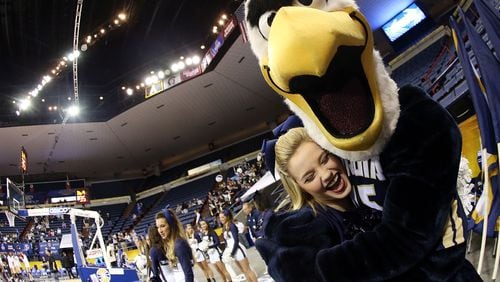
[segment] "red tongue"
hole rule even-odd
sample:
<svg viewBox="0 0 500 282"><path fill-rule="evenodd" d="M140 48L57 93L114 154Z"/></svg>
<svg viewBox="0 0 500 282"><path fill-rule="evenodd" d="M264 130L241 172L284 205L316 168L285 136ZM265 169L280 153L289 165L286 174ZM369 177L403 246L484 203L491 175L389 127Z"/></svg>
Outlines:
<svg viewBox="0 0 500 282"><path fill-rule="evenodd" d="M334 92L324 92L317 96L316 97L320 112L328 121L333 129L341 136L351 136L357 133L367 125L368 116L371 111L369 100L364 94L365 90L362 85L361 81L353 78L348 81L343 87Z"/></svg>

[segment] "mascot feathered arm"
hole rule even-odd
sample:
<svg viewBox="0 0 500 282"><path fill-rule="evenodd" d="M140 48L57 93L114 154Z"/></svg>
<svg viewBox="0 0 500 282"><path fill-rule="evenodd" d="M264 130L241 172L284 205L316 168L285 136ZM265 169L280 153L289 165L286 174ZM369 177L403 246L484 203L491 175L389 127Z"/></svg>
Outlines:
<svg viewBox="0 0 500 282"><path fill-rule="evenodd" d="M455 182L459 163L461 143L460 133L454 121L440 106L422 93L417 101L412 96L416 95L414 90L406 93L404 88L400 93L402 107L406 107L405 97L415 100L401 114L397 130L381 156L381 162L384 167L384 172L389 181L389 185L385 200L382 223L371 232L359 234L352 240L332 248L320 252L317 257L317 268L324 281L378 281L401 276L419 277L418 268L413 271L407 272L415 266L439 244L447 218L449 217L451 200L455 192Z"/></svg>

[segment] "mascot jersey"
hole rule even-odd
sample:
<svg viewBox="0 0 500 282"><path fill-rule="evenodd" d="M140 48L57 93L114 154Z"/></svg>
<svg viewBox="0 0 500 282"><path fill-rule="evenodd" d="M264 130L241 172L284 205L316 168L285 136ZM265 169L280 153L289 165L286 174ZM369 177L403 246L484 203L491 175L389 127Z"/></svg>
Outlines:
<svg viewBox="0 0 500 282"><path fill-rule="evenodd" d="M465 258L464 218L460 217L461 209L457 200L456 183L461 151L461 137L457 125L447 111L420 90L410 87L398 88L385 69L381 56L373 48L373 40L370 27L353 0L247 0L246 5L246 24L252 49L258 58L261 71L268 85L281 96L289 107L302 121L309 134L320 146L346 160L351 181L357 186L358 200L369 207L383 211L382 222L372 231L359 234L354 238L336 246L319 251L316 257L316 270L323 281L476 281L481 280L470 263Z"/></svg>

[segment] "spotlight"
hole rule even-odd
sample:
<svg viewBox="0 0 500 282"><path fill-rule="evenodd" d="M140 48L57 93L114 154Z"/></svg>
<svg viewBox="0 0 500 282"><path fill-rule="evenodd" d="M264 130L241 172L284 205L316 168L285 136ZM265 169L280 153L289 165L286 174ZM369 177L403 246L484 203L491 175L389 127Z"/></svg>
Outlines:
<svg viewBox="0 0 500 282"><path fill-rule="evenodd" d="M52 106L49 106L48 109L50 111L52 111Z"/></svg>
<svg viewBox="0 0 500 282"><path fill-rule="evenodd" d="M67 97L67 100L70 101L73 99L71 97Z"/></svg>
<svg viewBox="0 0 500 282"><path fill-rule="evenodd" d="M149 78L148 76L145 80L145 84L148 86L152 84L153 82L153 78L149 76Z"/></svg>
<svg viewBox="0 0 500 282"><path fill-rule="evenodd" d="M124 90L127 88L124 86L122 86L121 89Z"/></svg>
<svg viewBox="0 0 500 282"><path fill-rule="evenodd" d="M201 48L203 50L206 48L205 45L201 45L200 49Z"/></svg>
<svg viewBox="0 0 500 282"><path fill-rule="evenodd" d="M126 20L127 17L126 14L122 13L121 12L118 16L119 19L123 21Z"/></svg>
<svg viewBox="0 0 500 282"><path fill-rule="evenodd" d="M140 85L136 85L136 89L139 90L140 89Z"/></svg>
<svg viewBox="0 0 500 282"><path fill-rule="evenodd" d="M114 22L114 24L118 25L119 24L119 20L117 19L115 19Z"/></svg>
<svg viewBox="0 0 500 282"><path fill-rule="evenodd" d="M171 65L171 68L172 72L176 72L180 69L179 68L177 63L175 63Z"/></svg>
<svg viewBox="0 0 500 282"><path fill-rule="evenodd" d="M88 45L86 44L82 44L80 49L82 49L80 50L84 52L88 49Z"/></svg>
<svg viewBox="0 0 500 282"><path fill-rule="evenodd" d="M57 110L58 107L57 106L53 106L53 109L54 111Z"/></svg>
<svg viewBox="0 0 500 282"><path fill-rule="evenodd" d="M159 79L163 79L165 77L165 73L163 71L159 71L158 73L158 77Z"/></svg>
<svg viewBox="0 0 500 282"><path fill-rule="evenodd" d="M100 33L103 34L106 32L105 29L100 29Z"/></svg>
<svg viewBox="0 0 500 282"><path fill-rule="evenodd" d="M100 100L102 101L104 99L103 96L100 96L99 99Z"/></svg>
<svg viewBox="0 0 500 282"><path fill-rule="evenodd" d="M86 42L89 43L90 43L92 39L92 35L91 37L90 35L86 37Z"/></svg>
<svg viewBox="0 0 500 282"><path fill-rule="evenodd" d="M78 106L74 105L73 105L68 108L67 109L67 113L70 117L74 117L79 115L80 111L80 108Z"/></svg>
<svg viewBox="0 0 500 282"><path fill-rule="evenodd" d="M186 65L188 66L192 65L193 62L192 58L187 58L186 61Z"/></svg>
<svg viewBox="0 0 500 282"><path fill-rule="evenodd" d="M31 101L28 99L23 99L21 100L20 101L19 110L22 111L24 111L28 109L31 105Z"/></svg>
<svg viewBox="0 0 500 282"><path fill-rule="evenodd" d="M218 23L221 27L222 26L224 25L224 20L219 20Z"/></svg>
<svg viewBox="0 0 500 282"><path fill-rule="evenodd" d="M16 110L16 115L19 116L20 116L20 111L18 110Z"/></svg>
<svg viewBox="0 0 500 282"><path fill-rule="evenodd" d="M45 98L44 100L42 97L41 102L45 102Z"/></svg>
<svg viewBox="0 0 500 282"><path fill-rule="evenodd" d="M185 68L185 63L183 62L178 62L178 65L177 63L179 70L181 70Z"/></svg>
<svg viewBox="0 0 500 282"><path fill-rule="evenodd" d="M227 18L227 15L225 14L224 14L220 17L224 20L228 19Z"/></svg>
<svg viewBox="0 0 500 282"><path fill-rule="evenodd" d="M167 69L164 71L165 76L166 75L167 76L171 74L171 70Z"/></svg>
<svg viewBox="0 0 500 282"><path fill-rule="evenodd" d="M126 91L127 95L131 96L133 93L133 89L129 88L128 87Z"/></svg>
<svg viewBox="0 0 500 282"><path fill-rule="evenodd" d="M196 55L192 57L192 60L193 64L197 65L198 64L200 63L200 57L197 55Z"/></svg>
<svg viewBox="0 0 500 282"><path fill-rule="evenodd" d="M16 104L16 101L14 100L11 102L14 104Z"/></svg>
<svg viewBox="0 0 500 282"><path fill-rule="evenodd" d="M180 56L180 60L184 60L184 56Z"/></svg>

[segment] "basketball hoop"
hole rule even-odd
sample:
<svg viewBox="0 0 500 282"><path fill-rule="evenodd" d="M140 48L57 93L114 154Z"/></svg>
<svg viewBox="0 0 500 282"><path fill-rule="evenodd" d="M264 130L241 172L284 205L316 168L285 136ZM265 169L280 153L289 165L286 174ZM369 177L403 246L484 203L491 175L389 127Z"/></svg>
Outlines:
<svg viewBox="0 0 500 282"><path fill-rule="evenodd" d="M15 216L16 218L15 214L7 210L4 211L8 221L9 225L9 227L15 227Z"/></svg>

